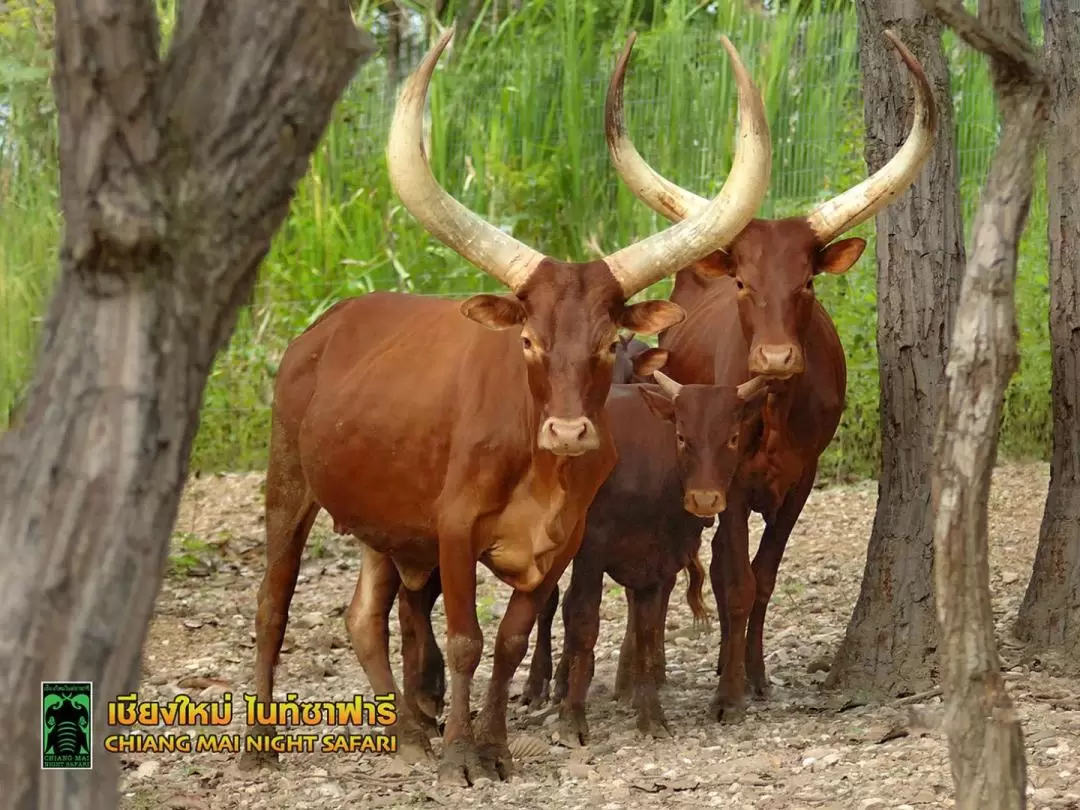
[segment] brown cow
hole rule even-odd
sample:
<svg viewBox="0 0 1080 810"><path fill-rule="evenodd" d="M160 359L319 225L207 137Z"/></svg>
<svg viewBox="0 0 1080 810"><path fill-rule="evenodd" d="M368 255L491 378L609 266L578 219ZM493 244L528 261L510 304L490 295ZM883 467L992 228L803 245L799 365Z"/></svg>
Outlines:
<svg viewBox="0 0 1080 810"><path fill-rule="evenodd" d="M430 733L438 733L437 720L444 707L445 683L445 664L431 624L431 612L441 592L441 577L435 568L422 591L422 596L410 600L403 586L399 591L398 603L403 675L404 700ZM527 683L521 699L526 705L547 701L552 676L551 653L551 627L558 605L559 589L557 584L537 620L539 646L533 656ZM613 385L649 382L650 375L665 362L668 353L628 336L622 336L617 348L612 377ZM700 560L695 554L687 568L690 575L688 596L694 606L696 616L703 614L701 593L705 575ZM664 613L666 614L669 591L665 596ZM663 668L661 647L659 666ZM626 635L632 637L629 626ZM629 660L633 651L625 657Z"/></svg>
<svg viewBox="0 0 1080 810"><path fill-rule="evenodd" d="M638 729L657 738L670 734L656 691L661 674L667 601L679 571L698 555L702 531L725 509L727 492L742 455L754 452L761 437L760 408L769 383L764 376L738 386L680 385L656 371L657 385L613 385L606 407L620 460L590 506L583 542L574 560L571 581L563 602L564 645L553 695L560 705L560 737L569 744L586 744L588 735L585 701L593 672L593 652L599 629L599 613L605 573L626 589L631 607L620 662L623 691L632 682ZM551 652L550 635L538 639L534 659Z"/></svg>
<svg viewBox="0 0 1080 810"><path fill-rule="evenodd" d="M756 695L763 698L769 689L763 658L763 624L785 546L813 485L819 457L833 437L845 404L846 368L842 346L831 319L814 295L814 278L822 273L841 274L851 268L866 247L863 239L833 240L875 215L913 183L932 150L938 117L932 92L921 65L890 31L885 32L910 72L915 95L912 131L896 155L872 176L801 217L772 221L754 219L729 246L678 272L671 299L688 311L685 321L661 334L660 345L671 352L666 373L683 383L736 385L755 374L780 381L764 407L765 437L759 452L741 466L714 538L711 577L721 617L722 642L718 665L721 676L712 709L717 719L741 717L746 682ZM638 198L671 221L680 221L700 208L704 200L658 175L640 156L627 137L622 114L622 85L633 42L632 35L612 75L606 106L606 128L610 154L620 176ZM747 520L751 510L761 513L767 525L753 563L749 561Z"/></svg>
<svg viewBox="0 0 1080 810"><path fill-rule="evenodd" d="M266 491L267 567L259 593L255 682L258 700L268 702L304 544L319 509L325 509L338 527L362 540L362 572L346 620L353 647L375 694L398 693L388 659L388 617L400 584L415 597L438 566L444 590L451 693L439 778L466 785L479 774L505 778L512 762L506 742L506 703L510 680L524 653L536 613L580 544L587 507L617 459L604 412L620 328L650 334L681 321L682 308L665 300L626 304L629 298L655 281L729 243L754 215L766 191L771 151L762 100L730 43L724 42L739 80L740 140L732 176L701 213L600 260L572 265L546 257L481 219L452 198L431 174L422 143L422 111L434 66L454 31L450 28L429 52L402 89L389 134L388 165L391 182L406 208L438 239L511 288L513 295L476 295L462 303L407 294L376 293L340 302L288 346L275 385ZM475 608L476 563L481 561L514 590L495 641L493 674L475 732L469 709L472 680L484 646ZM406 704L399 705L398 744L405 756L430 756L430 743ZM247 767L277 757L248 754ZM264 724L253 730L255 737L274 732Z"/></svg>

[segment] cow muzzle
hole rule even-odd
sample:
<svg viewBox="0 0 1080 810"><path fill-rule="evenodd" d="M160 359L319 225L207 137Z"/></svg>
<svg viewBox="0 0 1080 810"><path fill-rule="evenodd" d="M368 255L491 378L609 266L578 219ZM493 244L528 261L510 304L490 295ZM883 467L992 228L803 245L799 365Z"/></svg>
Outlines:
<svg viewBox="0 0 1080 810"><path fill-rule="evenodd" d="M684 510L698 517L707 518L714 517L726 509L726 496L724 492L717 490L696 490L687 490L684 494Z"/></svg>
<svg viewBox="0 0 1080 810"><path fill-rule="evenodd" d="M793 344L777 344L771 345L763 344L756 347L751 353L749 360L749 370L751 375L760 375L779 380L785 380L804 371L804 358L801 348Z"/></svg>
<svg viewBox="0 0 1080 810"><path fill-rule="evenodd" d="M598 432L590 419L584 416L571 419L549 417L541 426L538 441L539 447L559 456L579 456L589 451L598 449L600 444Z"/></svg>

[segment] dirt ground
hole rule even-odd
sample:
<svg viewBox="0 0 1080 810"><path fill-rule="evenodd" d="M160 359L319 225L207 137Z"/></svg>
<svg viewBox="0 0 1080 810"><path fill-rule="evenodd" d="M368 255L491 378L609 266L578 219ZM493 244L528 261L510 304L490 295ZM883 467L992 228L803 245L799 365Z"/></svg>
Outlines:
<svg viewBox="0 0 1080 810"><path fill-rule="evenodd" d="M229 754L123 754L123 808L242 808L436 807L577 808L604 810L642 806L768 808L905 808L954 806L946 743L940 731L941 699L838 710L845 697L822 692L823 670L841 637L857 595L876 498L876 484L815 490L791 539L766 624L766 663L775 689L770 702L752 704L742 725L718 725L704 719L716 680L717 622L700 631L692 627L683 577L673 597L667 627L669 676L660 696L675 738L656 742L638 737L632 711L610 698L625 618L625 601L615 583L608 582L589 710L591 738L588 748L569 749L552 743L553 709L526 710L512 702L510 731L517 769L512 781L452 790L435 785L435 765L408 766L388 754L284 753L279 770L245 772ZM228 687L236 696L235 732L243 731L242 693L252 691L256 595L262 569L261 474L204 477L189 482L174 538L175 567L163 585L146 648L140 699L163 700L182 692L210 699ZM1030 573L1048 480L1046 464L1005 465L996 472L990 507L992 584L1008 684L1024 723L1027 746L1030 808L1080 808L1080 682L1055 676L1056 663L1023 656L1008 632ZM355 693L372 694L347 640L343 617L359 570L357 549L332 533L323 513L307 547L275 690L277 696L296 691L302 700L350 700ZM510 591L481 567L479 607L486 643L473 702L487 685L495 628ZM392 663L401 666L394 608ZM440 601L434 615L440 640L445 629ZM555 624L555 654L561 649L561 618ZM528 656L514 682L519 692L527 669ZM761 520L754 516L752 545L760 535Z"/></svg>

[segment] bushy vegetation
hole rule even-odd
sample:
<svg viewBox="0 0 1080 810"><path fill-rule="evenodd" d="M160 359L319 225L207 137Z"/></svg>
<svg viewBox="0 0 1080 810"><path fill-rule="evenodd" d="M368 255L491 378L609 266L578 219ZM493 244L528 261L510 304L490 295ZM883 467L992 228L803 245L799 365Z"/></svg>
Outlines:
<svg viewBox="0 0 1080 810"><path fill-rule="evenodd" d="M488 0L470 31L459 33L432 84L430 158L437 178L464 204L541 250L562 258L580 259L606 252L667 225L625 190L610 166L602 134L602 109L609 73L630 29L640 32L625 89L628 124L637 146L658 171L702 195L716 193L730 164L735 122L734 82L717 36L729 35L761 89L769 111L774 148L773 183L761 216L793 215L864 177L862 108L854 12L841 3L760 4L734 0L659 3L532 0L499 5ZM392 105L384 51L361 70L345 97L261 269L260 282L227 351L220 356L209 380L192 464L197 470L258 468L266 463L271 382L287 342L337 299L379 288L458 296L499 287L425 233L398 202L388 183L384 154ZM38 331L57 266L60 229L54 114L50 85L51 6L41 0L8 0L0 31L0 425L14 408L30 373ZM878 451L874 228L869 222L853 232L871 241L865 255L847 276L825 280L817 287L840 332L849 363L848 406L839 432L820 469L823 482L875 474ZM1050 431L1045 185L1042 173L1021 253L1018 295L1022 364L1008 391L1002 452L1011 456L1048 456ZM947 35L956 112L966 224L969 228L998 127L993 97L983 59ZM401 71L408 72L426 49L424 17L411 10ZM386 42L384 16L364 3L356 16ZM669 280L646 290L647 297L667 295ZM166 27L174 9L160 0Z"/></svg>

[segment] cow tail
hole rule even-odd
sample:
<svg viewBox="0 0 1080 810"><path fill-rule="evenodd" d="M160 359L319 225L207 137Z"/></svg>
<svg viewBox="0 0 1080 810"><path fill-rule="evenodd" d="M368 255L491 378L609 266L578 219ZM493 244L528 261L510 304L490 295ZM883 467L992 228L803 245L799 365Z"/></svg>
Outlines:
<svg viewBox="0 0 1080 810"><path fill-rule="evenodd" d="M710 616L704 604L703 593L703 586L705 579L705 571L699 555L701 550L697 549L691 554L685 569L688 575L688 583L686 595L687 601L693 615L695 625L709 623Z"/></svg>

